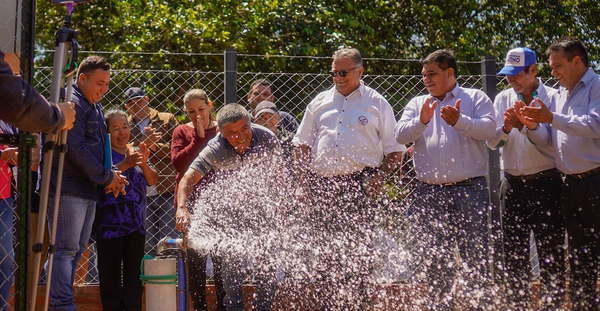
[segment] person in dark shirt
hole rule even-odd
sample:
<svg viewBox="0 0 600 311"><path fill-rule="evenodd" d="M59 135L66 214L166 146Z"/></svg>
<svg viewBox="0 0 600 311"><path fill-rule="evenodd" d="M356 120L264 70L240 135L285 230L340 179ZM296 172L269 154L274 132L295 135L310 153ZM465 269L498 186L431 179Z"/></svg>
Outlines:
<svg viewBox="0 0 600 311"><path fill-rule="evenodd" d="M276 105L272 102L266 100L259 103L254 110L254 123L265 127L271 131L280 140L282 147L283 158L291 165L293 147L292 140L295 133L288 131L282 124L283 117L281 112L278 110Z"/></svg>
<svg viewBox="0 0 600 311"><path fill-rule="evenodd" d="M4 54L0 51L0 98L2 98L2 103L0 106L0 119L1 119L25 131L53 133L59 130L67 130L72 128L75 117L75 110L72 103L59 103L55 105L50 103L34 89L19 77L14 75L9 66L4 59Z"/></svg>
<svg viewBox="0 0 600 311"><path fill-rule="evenodd" d="M99 102L108 90L110 75L110 65L104 58L97 56L90 56L82 61L78 69L77 83L74 87L73 100L78 117L72 129L68 132L67 141L68 148L65 157L60 204L60 209L58 214L53 269L50 292L50 310L72 311L76 309L73 298L73 283L75 270L81 255L87 247L91 233L97 203L105 192L116 196L123 192L128 179L117 170L104 165L104 153L107 136L107 131L104 121L102 107ZM52 227L53 206L58 163L58 157L54 157L53 172L50 182L51 189L48 204L49 225Z"/></svg>
<svg viewBox="0 0 600 311"><path fill-rule="evenodd" d="M98 252L98 269L100 281L100 294L104 310L141 310L142 286L140 279L140 263L144 255L145 233L144 225L146 205L146 186L155 184L158 180L158 175L155 169L148 164L149 149L143 142L135 149L128 145L132 137L127 114L119 110L113 110L106 113L106 124L111 135L112 162L127 178L129 182L125 189L126 194L115 197L111 194L105 194L98 204L94 226Z"/></svg>
<svg viewBox="0 0 600 311"><path fill-rule="evenodd" d="M254 114L258 104L265 101L275 102L276 99L273 93L272 87L272 83L268 80L264 79L256 79L251 85L249 92L247 96L248 103L251 113ZM284 111L279 111L281 118L281 128L291 133L295 133L299 125L298 121L293 115L288 112Z"/></svg>

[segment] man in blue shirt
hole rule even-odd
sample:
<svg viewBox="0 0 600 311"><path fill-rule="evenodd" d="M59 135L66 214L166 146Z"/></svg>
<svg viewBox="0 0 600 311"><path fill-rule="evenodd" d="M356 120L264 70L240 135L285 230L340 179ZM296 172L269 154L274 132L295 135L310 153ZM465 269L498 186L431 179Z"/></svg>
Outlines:
<svg viewBox="0 0 600 311"><path fill-rule="evenodd" d="M97 56L90 56L83 60L78 69L77 83L74 87L73 101L77 115L73 128L68 133L67 143L68 147L65 157L61 196L58 218L50 294L50 310L74 311L73 286L75 271L79 259L87 247L91 232L95 214L96 203L104 192L112 193L116 196L123 192L127 179L116 170L104 166L104 154L107 129L103 118L102 106L98 103L108 90L110 75L110 65L104 58ZM56 184L58 157L54 157L52 178L50 182L51 188L48 205L48 216L51 227L54 199L53 195Z"/></svg>
<svg viewBox="0 0 600 311"><path fill-rule="evenodd" d="M557 169L565 175L565 183L562 190L562 212L564 216L569 239L571 274L571 285L570 292L575 310L600 310L600 299L596 286L600 257L600 180L600 76L589 67L587 52L582 42L573 38L565 38L552 43L547 51L553 76L558 79L561 85L552 105L541 103L535 106L523 107L520 111L527 121L535 123L528 132L528 137L538 146L553 145Z"/></svg>
<svg viewBox="0 0 600 311"><path fill-rule="evenodd" d="M71 103L59 103L55 105L49 102L35 90L18 76L14 75L4 57L4 53L0 50L0 95L3 101L0 107L0 119L9 123L24 131L53 133L61 130L69 130L73 125L75 115L75 111Z"/></svg>
<svg viewBox="0 0 600 311"><path fill-rule="evenodd" d="M457 82L457 65L453 53L448 50L437 50L426 57L422 63L423 82L429 94L413 98L407 105L396 127L396 140L401 144L414 143L414 162L418 183L412 197L418 219L418 229L423 230L423 240L431 244L424 253L424 264L430 288L430 308L434 310L451 310L454 304L452 289L458 270L462 271L466 298L469 304L483 308L489 298L485 291L487 280L487 216L489 205L489 198L486 179L488 154L484 141L495 136L496 126L492 103L486 94L479 90L460 87ZM462 265L458 269L454 252L458 244Z"/></svg>

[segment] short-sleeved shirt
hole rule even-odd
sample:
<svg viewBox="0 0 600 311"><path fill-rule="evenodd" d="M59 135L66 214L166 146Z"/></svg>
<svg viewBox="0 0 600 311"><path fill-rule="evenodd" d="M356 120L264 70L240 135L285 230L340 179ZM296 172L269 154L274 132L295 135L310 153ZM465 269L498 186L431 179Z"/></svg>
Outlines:
<svg viewBox="0 0 600 311"><path fill-rule="evenodd" d="M378 92L367 86L361 81L359 88L347 96L342 95L334 87L317 95L307 107L302 121L293 140L294 145L305 145L311 147L312 157L311 168L318 174L326 177L346 175L360 171L367 167L375 168L380 166L385 156L394 152L402 152L406 150L404 146L397 143L394 137L394 129L396 121L392 107Z"/></svg>
<svg viewBox="0 0 600 311"><path fill-rule="evenodd" d="M247 162L259 160L265 158L269 159L271 156L275 157L279 155L281 148L280 144L276 136L269 130L259 125L251 124L252 138L250 148L243 154L238 154L230 143L225 138L221 133L209 141L207 145L199 154L189 167L199 172L203 177L212 171L237 169Z"/></svg>

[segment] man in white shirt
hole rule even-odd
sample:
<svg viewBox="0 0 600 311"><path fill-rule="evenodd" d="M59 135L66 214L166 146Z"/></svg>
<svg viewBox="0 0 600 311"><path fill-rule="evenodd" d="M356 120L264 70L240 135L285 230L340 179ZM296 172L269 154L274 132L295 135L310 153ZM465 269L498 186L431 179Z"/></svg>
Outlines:
<svg viewBox="0 0 600 311"><path fill-rule="evenodd" d="M361 296L363 303L368 303L365 281L372 269L369 235L373 230L375 206L373 199L381 193L386 174L393 172L400 163L405 147L397 143L394 138L395 117L391 106L377 91L363 84L361 77L364 71L360 51L350 48L345 48L334 52L331 73L335 86L317 95L307 107L302 121L292 142L297 146L296 153L302 184L314 194L305 208L311 209L311 219L315 234L322 234L326 263L332 269L340 269L343 278L329 282L327 274L323 277L322 292L329 291L328 296L321 300L325 309L339 308L348 309L365 307L344 300L342 291L349 290ZM345 251L337 252L327 247L334 240L345 241ZM345 294L347 300L352 294ZM356 239L347 239L349 235Z"/></svg>
<svg viewBox="0 0 600 311"><path fill-rule="evenodd" d="M437 50L426 57L422 63L423 81L429 94L413 98L407 105L396 128L396 140L403 145L414 141L414 162L418 183L412 196L419 227L424 233L423 239L431 239L432 248L425 252L425 267L431 293L430 308L434 310L451 310L454 304L452 289L457 271L461 271L466 298L474 309L483 308L489 296L485 293L488 273L487 268L488 222L489 197L486 180L488 156L485 140L495 136L496 126L492 103L486 94L479 90L460 87L457 83L457 65L453 53L448 50ZM456 265L454 250L457 244L462 262L460 269Z"/></svg>
<svg viewBox="0 0 600 311"><path fill-rule="evenodd" d="M555 165L551 146L537 147L527 138L527 127L523 122L535 128L535 124L525 121L514 109L535 104L540 101L549 105L556 90L543 84L537 76L537 66L536 53L528 48L514 48L507 53L505 65L497 75L505 77L512 87L499 93L495 98L494 105L497 124L496 136L488 141L488 146L493 149L500 148L505 179L502 184L504 207L502 222L504 248L506 297L511 308L515 310L526 310L532 301L529 288L531 266L529 265L530 233L534 233L539 263L541 281L545 290L543 302L548 309L559 310L563 301L564 257L564 228L560 211L560 201L562 178Z"/></svg>

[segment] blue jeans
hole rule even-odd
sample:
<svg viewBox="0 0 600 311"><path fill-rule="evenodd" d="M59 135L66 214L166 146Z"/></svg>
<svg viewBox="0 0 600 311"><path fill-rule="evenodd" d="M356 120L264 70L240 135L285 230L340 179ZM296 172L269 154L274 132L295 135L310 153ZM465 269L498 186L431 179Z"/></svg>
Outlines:
<svg viewBox="0 0 600 311"><path fill-rule="evenodd" d="M79 260L88 245L95 215L96 201L67 195L62 195L58 216L54 258L50 292L50 310L61 310L72 311L76 310L73 298L73 286L76 268ZM48 209L48 213L49 225L52 226L53 204L54 200L54 196L49 196Z"/></svg>
<svg viewBox="0 0 600 311"><path fill-rule="evenodd" d="M175 229L175 217L174 198L173 193L163 193L155 196L148 196L146 199L147 204L145 221L146 241L145 252L156 255L156 246L161 239L165 237L177 238L181 236Z"/></svg>
<svg viewBox="0 0 600 311"><path fill-rule="evenodd" d="M457 274L461 274L464 282L461 286L466 300L472 305L483 306L488 305L489 293L487 292L489 279L488 258L488 220L489 198L485 177L478 177L465 184L448 186L432 185L419 182L413 194L414 206L416 210L418 230L422 231L419 235L428 245L423 248L424 269L429 284L430 304L431 310L453 310L454 302L452 295L452 289L455 284ZM457 246L462 264L458 267L455 257L455 250ZM466 310L479 310L479 306L475 308ZM477 294L483 293L483 297Z"/></svg>
<svg viewBox="0 0 600 311"><path fill-rule="evenodd" d="M10 198L0 199L0 310L5 310L8 308L9 294L10 287L12 286L15 267L13 243L14 214L13 207L14 200Z"/></svg>

